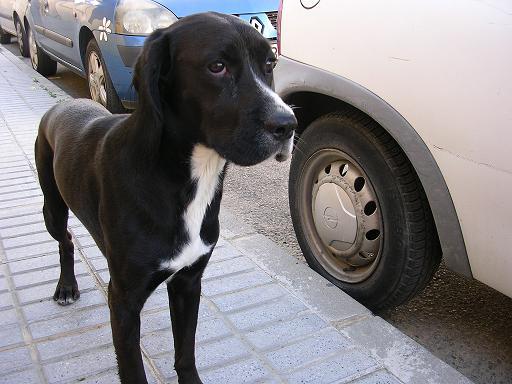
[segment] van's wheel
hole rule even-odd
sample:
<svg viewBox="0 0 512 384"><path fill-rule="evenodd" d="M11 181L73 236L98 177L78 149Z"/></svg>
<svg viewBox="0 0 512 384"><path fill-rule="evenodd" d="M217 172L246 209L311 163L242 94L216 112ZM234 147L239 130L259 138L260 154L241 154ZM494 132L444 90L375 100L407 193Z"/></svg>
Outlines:
<svg viewBox="0 0 512 384"><path fill-rule="evenodd" d="M18 18L16 18L15 22L15 26L16 30L18 43L20 54L24 57L29 57L30 55L28 39L27 35L22 25L22 24Z"/></svg>
<svg viewBox="0 0 512 384"><path fill-rule="evenodd" d="M0 43L3 44L9 44L11 41L11 36L10 34L6 32L0 27Z"/></svg>
<svg viewBox="0 0 512 384"><path fill-rule="evenodd" d="M112 113L125 113L126 110L123 106L111 81L107 68L103 59L98 45L95 39L91 39L87 45L86 56L86 62L87 78L91 99L103 105Z"/></svg>
<svg viewBox="0 0 512 384"><path fill-rule="evenodd" d="M30 26L27 31L29 48L29 53L33 69L39 73L44 76L51 76L55 74L57 70L57 62L51 58L43 51L39 48L36 42L34 34Z"/></svg>
<svg viewBox="0 0 512 384"><path fill-rule="evenodd" d="M378 310L395 306L408 300L428 283L440 262L441 252L433 218L420 181L408 160L396 142L374 121L357 113L350 112L327 115L316 120L301 135L292 159L289 184L291 214L297 238L308 264L326 278L372 310Z"/></svg>

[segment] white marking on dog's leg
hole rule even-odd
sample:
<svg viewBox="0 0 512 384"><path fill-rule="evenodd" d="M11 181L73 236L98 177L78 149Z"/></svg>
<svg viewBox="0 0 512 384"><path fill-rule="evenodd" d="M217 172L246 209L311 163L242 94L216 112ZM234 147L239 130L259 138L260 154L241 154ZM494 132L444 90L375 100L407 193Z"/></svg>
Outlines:
<svg viewBox="0 0 512 384"><path fill-rule="evenodd" d="M174 271L173 275L167 280L170 281L176 272L183 268L191 265L201 256L211 251L213 245L204 243L200 236L200 232L203 220L207 209L213 198L218 187L220 175L226 162L216 151L203 145L199 144L194 147L191 159L191 177L196 183L196 189L194 198L187 207L183 217L188 235L189 239L188 243L184 245L179 254L171 260L162 263L161 268Z"/></svg>

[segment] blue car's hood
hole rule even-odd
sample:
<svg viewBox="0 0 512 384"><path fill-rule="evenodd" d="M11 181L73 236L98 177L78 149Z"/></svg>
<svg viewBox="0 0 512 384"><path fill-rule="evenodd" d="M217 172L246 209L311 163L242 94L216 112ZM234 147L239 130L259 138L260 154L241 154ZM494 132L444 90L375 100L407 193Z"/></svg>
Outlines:
<svg viewBox="0 0 512 384"><path fill-rule="evenodd" d="M183 17L195 13L213 11L230 14L239 14L257 13L273 11L277 11L278 5L278 0L158 0L157 2L161 4L173 12L178 17Z"/></svg>

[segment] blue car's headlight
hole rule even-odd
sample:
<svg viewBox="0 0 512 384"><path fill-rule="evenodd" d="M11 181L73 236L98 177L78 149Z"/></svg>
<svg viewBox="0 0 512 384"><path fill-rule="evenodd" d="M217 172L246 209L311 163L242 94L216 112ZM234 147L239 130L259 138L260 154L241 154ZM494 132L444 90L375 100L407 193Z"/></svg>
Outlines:
<svg viewBox="0 0 512 384"><path fill-rule="evenodd" d="M177 21L177 17L167 9L152 1L148 0L120 0L116 8L115 15L115 32L120 34L141 35L147 35L157 29L166 27Z"/></svg>

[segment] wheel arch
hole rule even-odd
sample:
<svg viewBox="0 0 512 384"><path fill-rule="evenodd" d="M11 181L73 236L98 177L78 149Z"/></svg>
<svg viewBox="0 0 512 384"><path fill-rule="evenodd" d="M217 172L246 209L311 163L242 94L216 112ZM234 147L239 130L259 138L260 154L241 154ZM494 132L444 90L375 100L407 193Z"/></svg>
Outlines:
<svg viewBox="0 0 512 384"><path fill-rule="evenodd" d="M275 89L285 101L293 106L299 124L298 135L315 119L325 114L339 110L352 110L370 117L389 133L400 146L413 166L422 184L431 208L442 249L445 264L454 271L468 277L472 275L462 232L456 211L446 183L437 163L423 140L407 120L390 105L367 89L345 78L281 56L275 75Z"/></svg>
<svg viewBox="0 0 512 384"><path fill-rule="evenodd" d="M92 32L88 27L84 26L83 25L80 29L79 34L79 50L82 63L84 70L86 67L85 58L88 42L92 39L94 39L94 36Z"/></svg>

